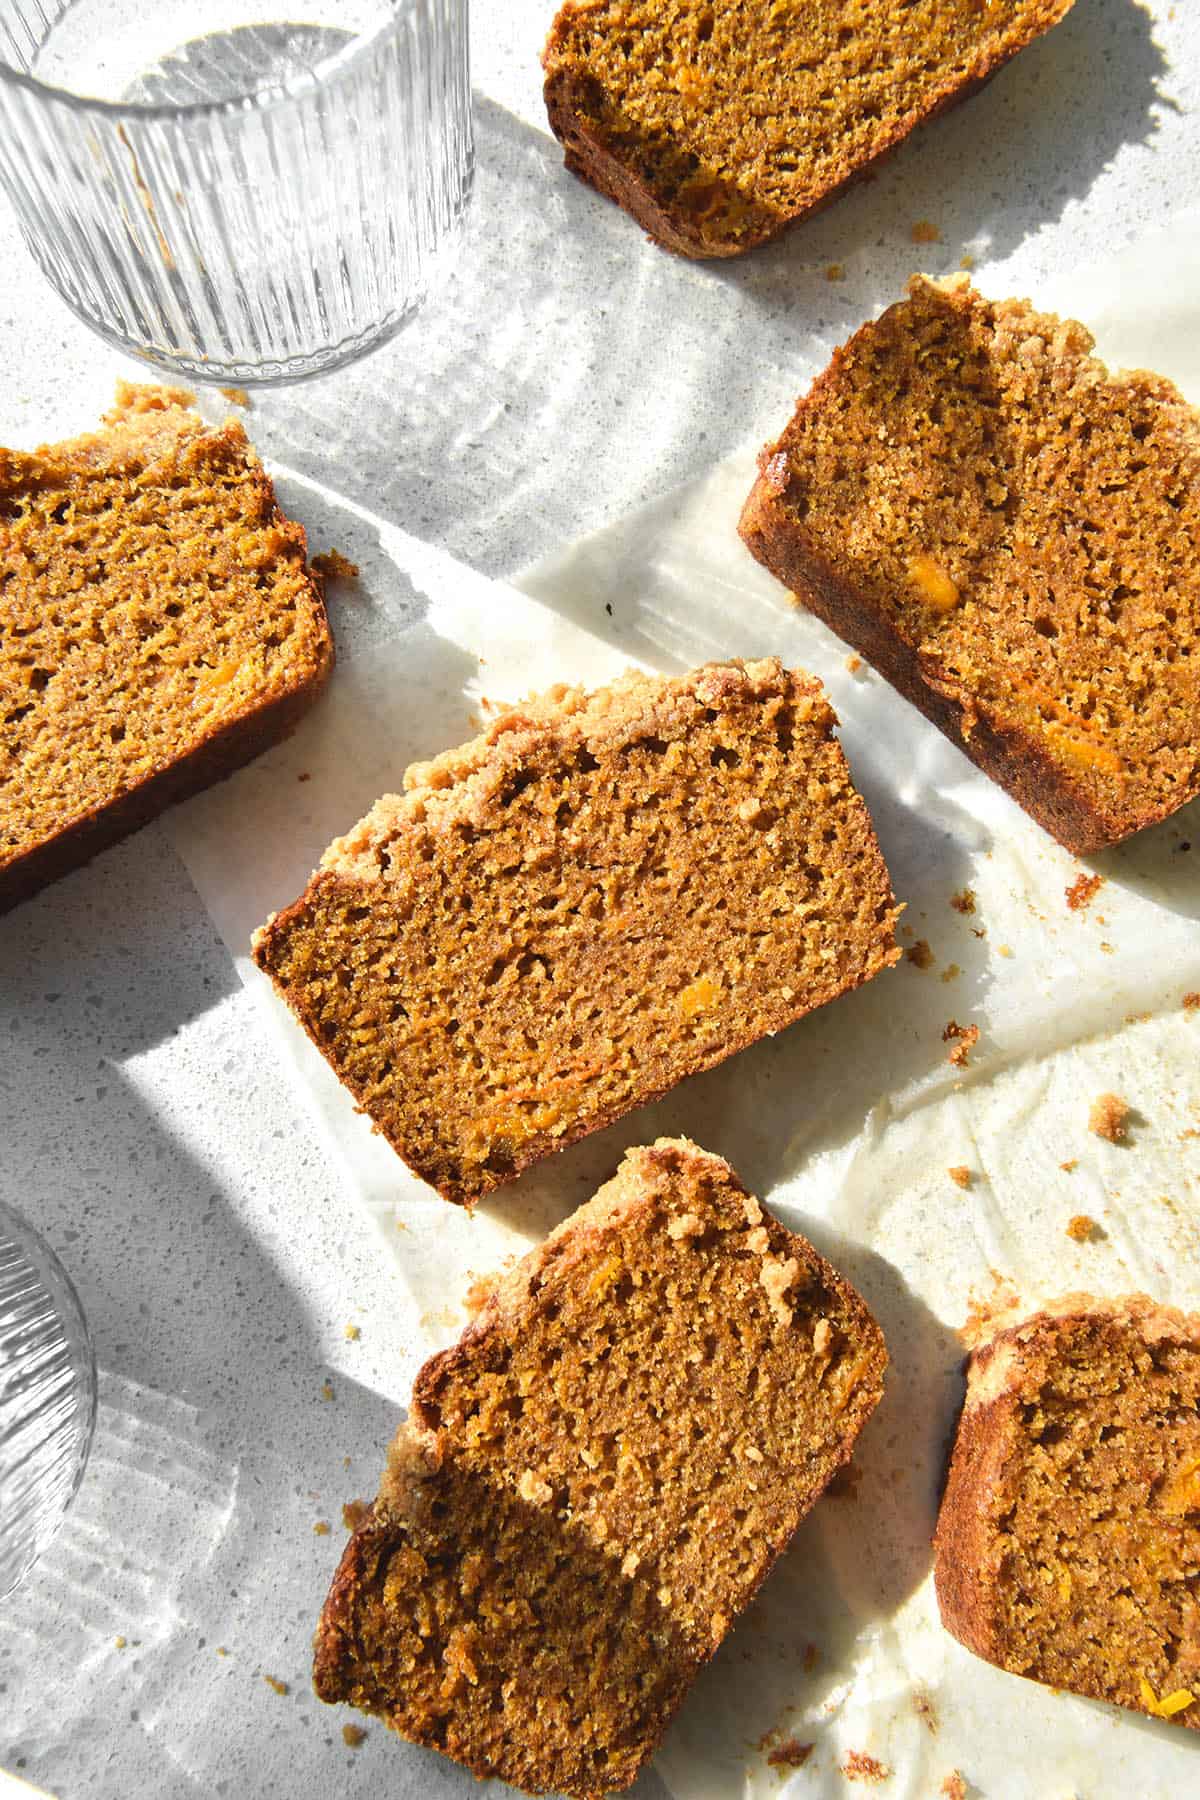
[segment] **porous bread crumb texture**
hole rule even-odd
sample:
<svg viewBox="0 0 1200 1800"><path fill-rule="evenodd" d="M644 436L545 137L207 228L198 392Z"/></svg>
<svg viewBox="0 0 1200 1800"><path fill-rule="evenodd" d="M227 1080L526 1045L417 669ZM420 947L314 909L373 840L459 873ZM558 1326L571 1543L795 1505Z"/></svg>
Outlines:
<svg viewBox="0 0 1200 1800"><path fill-rule="evenodd" d="M621 204L664 246L693 258L729 256L749 250L826 203L924 121L978 88L1004 62L1067 14L1072 0L1010 0L1003 7L967 0L842 0L818 7L792 0L572 0L558 12L543 54L546 108L569 169Z"/></svg>
<svg viewBox="0 0 1200 1800"><path fill-rule="evenodd" d="M256 935L255 956L355 1097L401 1156L448 1199L469 1205L531 1164L853 987L896 960L893 897L868 814L854 789L817 682L767 662L708 665L679 680L633 675L593 694L564 689L496 719L485 736L407 774L407 795L389 797L329 851L304 896Z"/></svg>
<svg viewBox="0 0 1200 1800"><path fill-rule="evenodd" d="M281 516L269 481L236 422L210 431L178 390L123 386L102 430L28 454L0 449L0 911L139 825L171 801L227 773L286 733L319 692L332 665L333 650L321 597L306 567L304 531Z"/></svg>
<svg viewBox="0 0 1200 1800"><path fill-rule="evenodd" d="M346 1549L317 1630L315 1678L319 1695L379 1714L405 1738L441 1749L481 1776L498 1776L528 1791L591 1797L627 1787L651 1753L699 1667L709 1659L853 1444L880 1395L886 1358L882 1337L858 1295L803 1239L785 1230L746 1193L726 1163L681 1140L630 1151L613 1181L492 1287L485 1309L456 1346L427 1363L416 1379L410 1416L393 1445L378 1500ZM768 1263L793 1269L782 1312L760 1278Z"/></svg>
<svg viewBox="0 0 1200 1800"><path fill-rule="evenodd" d="M1070 910L1075 911L1086 909L1103 883L1104 878L1100 875L1081 872L1065 891L1066 904Z"/></svg>
<svg viewBox="0 0 1200 1800"><path fill-rule="evenodd" d="M1139 1296L1109 1301L1074 1296L994 1336L970 1361L967 1393L935 1539L935 1579L944 1625L969 1649L1010 1672L1191 1726L1200 1726L1200 1606L1195 1589L1200 1560L1200 1321Z"/></svg>
<svg viewBox="0 0 1200 1800"><path fill-rule="evenodd" d="M1132 1110L1124 1100L1112 1093L1104 1093L1091 1104L1087 1126L1092 1133L1114 1144L1124 1142L1128 1134L1127 1122Z"/></svg>
<svg viewBox="0 0 1200 1800"><path fill-rule="evenodd" d="M890 1767L868 1753L850 1749L840 1769L847 1780L857 1782L882 1783L890 1779L892 1771Z"/></svg>
<svg viewBox="0 0 1200 1800"><path fill-rule="evenodd" d="M1095 1220L1089 1215L1080 1213L1072 1216L1065 1227L1066 1234L1077 1243L1085 1243L1102 1234Z"/></svg>
<svg viewBox="0 0 1200 1800"><path fill-rule="evenodd" d="M762 471L742 515L741 532L752 552L1072 851L1090 853L1165 817L1200 792L1200 417L1165 379L1143 372L1111 374L1091 355L1092 339L1080 324L1035 312L1023 301L988 302L960 276L941 284L914 276L907 299L861 329L816 383L780 439L763 453ZM926 564L944 580L944 592L920 572Z"/></svg>

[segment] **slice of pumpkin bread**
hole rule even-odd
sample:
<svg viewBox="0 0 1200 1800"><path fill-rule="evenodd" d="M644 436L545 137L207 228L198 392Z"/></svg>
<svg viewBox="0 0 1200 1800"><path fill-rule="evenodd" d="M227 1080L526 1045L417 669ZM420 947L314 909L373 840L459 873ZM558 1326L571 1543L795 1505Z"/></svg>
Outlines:
<svg viewBox="0 0 1200 1800"><path fill-rule="evenodd" d="M27 454L0 449L0 912L143 824L173 802L224 776L285 735L319 694L334 662L321 589L305 563L305 534L277 506L272 484L235 420L209 429L180 390L122 385L102 430Z"/></svg>
<svg viewBox="0 0 1200 1800"><path fill-rule="evenodd" d="M820 0L568 0L556 16L543 56L548 122L564 145L566 167L623 206L662 245L689 257L726 257L749 250L830 201L921 124L981 87L1003 64L1069 12L1071 0Z"/></svg>
<svg viewBox="0 0 1200 1800"><path fill-rule="evenodd" d="M404 797L389 796L327 853L304 895L255 934L254 955L351 1092L402 1157L448 1199L467 1205L537 1161L869 978L895 959L893 895L868 814L854 788L818 683L773 661L709 665L677 680L633 674L595 693L563 689L499 717L482 738L408 772Z"/></svg>
<svg viewBox="0 0 1200 1800"><path fill-rule="evenodd" d="M740 533L753 553L1071 851L1091 853L1167 816L1200 793L1200 416L1163 378L1142 372L1111 374L1091 353L1094 342L1082 325L1033 311L1024 301L985 301L962 276L941 284L914 276L908 295L836 353L778 440L762 452L760 476L743 510Z"/></svg>
<svg viewBox="0 0 1200 1800"><path fill-rule="evenodd" d="M1140 1296L1107 1301L1076 1294L993 1336L971 1355L966 1398L936 1533L935 1581L944 1626L965 1646L1001 1669L1200 1729L1200 1316L1187 1316Z"/></svg>
<svg viewBox="0 0 1200 1800"><path fill-rule="evenodd" d="M315 1636L316 1692L381 1716L402 1736L445 1752L482 1777L497 1776L527 1791L593 1798L628 1786L652 1753L696 1672L714 1653L802 1519L851 1450L880 1395L887 1358L882 1336L857 1292L804 1240L772 1219L721 1159L681 1140L629 1151L615 1177L517 1266L484 1288L476 1318L458 1343L423 1366L374 1504L346 1546Z"/></svg>

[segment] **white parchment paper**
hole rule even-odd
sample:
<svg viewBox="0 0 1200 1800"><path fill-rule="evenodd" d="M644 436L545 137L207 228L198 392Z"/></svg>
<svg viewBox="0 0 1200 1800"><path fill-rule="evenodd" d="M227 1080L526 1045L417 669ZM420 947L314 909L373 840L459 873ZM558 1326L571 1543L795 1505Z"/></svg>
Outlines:
<svg viewBox="0 0 1200 1800"><path fill-rule="evenodd" d="M455 1333L468 1278L535 1240L591 1192L628 1144L679 1131L728 1156L746 1181L852 1276L880 1318L894 1359L887 1396L860 1443L853 1491L826 1498L688 1701L657 1764L679 1800L852 1794L851 1751L878 1760L888 1795L934 1796L952 1770L988 1800L1168 1800L1200 1789L1200 1747L1191 1734L1017 1681L972 1658L940 1630L929 1577L931 1537L945 1449L961 1397L959 1327L970 1303L1009 1283L1032 1301L1070 1288L1148 1292L1200 1308L1200 1012L1183 1005L1200 987L1200 806L1083 865L1061 850L871 670L848 668L845 646L795 606L739 545L734 524L754 471L751 449L616 526L572 545L510 587L487 581L393 526L297 477L279 476L285 506L361 565L361 581L334 589L334 622L349 645L326 697L291 741L170 817L168 830L261 1009L264 1053L286 1065L340 1159L346 1193L371 1210L411 1314L413 1361ZM406 765L471 735L487 707L561 679L600 683L631 663L672 672L711 657L768 654L813 670L830 688L850 765L872 811L904 913L902 942L929 945L931 966L912 961L545 1166L468 1217L429 1194L372 1132L247 958L251 930L299 893L324 846L400 780ZM1158 367L1200 401L1200 215L1034 297L1087 320L1111 362ZM1086 1129L1091 1101L1114 1090L1134 1109L1129 1143L1111 1146ZM944 1032L951 1022L980 1029L965 1068L950 1064ZM1070 909L1065 892L1082 872L1104 878L1087 907ZM800 1769L767 1760L790 1740L815 1746ZM1080 1245L1065 1230L1079 1212L1096 1219L1103 1235ZM761 436L784 424L790 392ZM947 1172L962 1164L972 1172L965 1190Z"/></svg>

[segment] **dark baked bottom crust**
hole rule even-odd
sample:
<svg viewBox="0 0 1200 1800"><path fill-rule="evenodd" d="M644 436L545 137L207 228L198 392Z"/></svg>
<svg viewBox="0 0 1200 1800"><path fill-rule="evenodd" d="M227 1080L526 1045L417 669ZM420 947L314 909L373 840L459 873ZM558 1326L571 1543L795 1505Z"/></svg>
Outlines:
<svg viewBox="0 0 1200 1800"><path fill-rule="evenodd" d="M147 824L170 806L229 776L292 732L323 690L333 665L332 650L329 660L312 679L229 724L115 800L96 809L0 870L0 914L7 912L55 880L77 868Z"/></svg>
<svg viewBox="0 0 1200 1800"><path fill-rule="evenodd" d="M981 713L964 733L962 703L939 689L922 664L920 656L808 542L779 505L768 481L760 475L744 506L738 532L754 557L791 590L797 601L827 624L844 642L861 654L983 771L1007 791L1054 838L1075 855L1087 855L1110 846L1166 815L1150 809L1138 816L1115 818L1095 808L1080 788L1068 780L1041 743L1013 726L1005 726Z"/></svg>
<svg viewBox="0 0 1200 1800"><path fill-rule="evenodd" d="M627 160L615 152L587 120L587 96L595 88L590 78L568 67L550 67L543 89L549 125L563 147L566 169L628 212L657 244L684 257L698 260L721 259L739 256L772 241L800 221L824 209L850 188L865 180L918 128L978 93L1025 45L1021 43L992 58L976 75L937 95L927 107L899 120L890 135L867 157L838 182L810 196L803 204L734 242L705 239L694 218L661 197ZM548 64L560 33L557 19L542 58Z"/></svg>

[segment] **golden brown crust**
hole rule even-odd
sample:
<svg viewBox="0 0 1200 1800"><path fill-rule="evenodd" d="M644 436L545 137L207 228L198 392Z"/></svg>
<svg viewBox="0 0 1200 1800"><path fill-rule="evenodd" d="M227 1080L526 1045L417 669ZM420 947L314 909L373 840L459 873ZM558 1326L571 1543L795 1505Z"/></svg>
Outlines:
<svg viewBox="0 0 1200 1800"><path fill-rule="evenodd" d="M1200 1729L1200 1684L1195 1679L1198 1645L1170 1651L1160 1628L1141 1649L1140 1666L1128 1668L1122 1648L1122 1591L1136 1592L1139 1608L1149 1605L1132 1569L1121 1567L1122 1555L1136 1556L1136 1529L1119 1521L1086 1576L1085 1546L1071 1530L1063 1535L1069 1562L1057 1561L1057 1544L1025 1542L1030 1469L1043 1488L1070 1479L1038 1443L1050 1419L1050 1440L1059 1448L1052 1395L1072 1371L1134 1346L1144 1368L1152 1371L1163 1356L1200 1353L1200 1315L1188 1315L1140 1294L1113 1299L1072 1293L1016 1323L1002 1322L973 1352L968 1363L968 1384L935 1533L934 1577L942 1624L966 1649L1011 1672ZM1115 1411L1121 1378L1106 1373L1068 1388L1070 1410L1097 1401L1102 1410L1098 1441L1130 1442L1114 1493L1120 1510L1128 1506L1143 1523L1157 1519L1159 1485L1171 1475L1169 1438L1154 1417L1149 1458ZM1037 1643L1036 1612L1014 1610L1015 1556L1027 1553L1045 1583L1046 1607L1042 1644ZM1073 1582L1095 1614L1083 1628L1086 1657L1067 1644L1061 1664L1050 1661L1058 1639L1079 1628L1070 1610ZM1100 1475L1086 1511L1097 1521L1108 1516ZM1189 1679L1198 1692L1173 1714L1160 1709L1168 1692L1190 1693ZM1190 1552L1160 1550L1150 1558L1168 1592L1170 1555ZM1183 1472L1190 1481L1200 1457L1184 1457ZM1067 1607L1055 1614L1049 1600L1057 1594ZM1173 1547L1175 1527L1171 1522L1164 1543ZM1168 1387L1172 1411L1181 1397ZM1112 1652L1108 1665L1096 1661L1106 1650Z"/></svg>
<svg viewBox="0 0 1200 1800"><path fill-rule="evenodd" d="M27 454L0 450L0 556L11 568L0 613L17 625L0 666L0 688L19 703L5 724L31 712L30 730L19 727L2 749L11 760L37 755L52 804L43 823L31 834L19 814L6 851L0 838L0 913L152 820L164 808L225 777L289 733L320 694L333 666L334 652L319 581L305 568L305 531L281 512L273 486L235 420L211 431L187 406L190 396L178 390L121 383L103 429ZM145 501L156 480L172 491L225 479L237 484L237 520L255 562L258 607L270 607L260 583L273 564L289 585L289 616L301 619L294 653L199 729L180 700L176 739L165 747L159 718L156 747L135 760L128 752L137 688L98 667L87 688L99 701L114 679L135 697L113 734L122 740L109 756L64 731L61 749L52 755L42 723L20 689L30 641L26 617L64 605L63 586L40 595L42 570L52 582L59 550L49 524L33 537L23 516L46 493L63 495L63 581L83 636L103 646L113 618L137 608L143 636L186 598L174 587L176 562L196 582L197 559L205 554L193 524L186 542L148 545L144 539ZM85 504L90 484L104 488L106 516L121 521L122 491L139 509L117 541L117 553L132 573L123 587L106 547L96 552L101 577L90 616L72 591L74 564L86 539L75 533L75 509ZM89 795L73 808L58 792L71 787ZM40 680L52 683L58 669L39 670ZM0 781L0 827L7 826ZM144 569L153 566L152 586L144 586ZM162 535L173 529L164 514Z"/></svg>
<svg viewBox="0 0 1200 1800"><path fill-rule="evenodd" d="M575 43L581 27L594 30L604 0L568 0L555 18L543 52L544 96L550 127L563 145L566 168L624 209L663 247L688 258L727 258L757 248L825 206L869 174L914 130L979 91L1018 51L1065 16L1073 0L1054 0L1012 30L1007 40L988 35L969 64L926 89L897 97L888 117L881 110L868 147L849 148L837 158L838 173L805 190L793 191L785 202L763 190L751 170L724 172L705 162L697 147L704 141L703 115L687 118L676 142L660 129L641 135L636 120L624 114L622 92L599 79L597 57ZM609 21L613 34L626 39L643 28L637 20L622 12ZM767 42L764 35L764 67L772 72L780 55L777 41ZM787 121L793 135L803 139L807 128L802 105L797 117ZM765 27L755 18L742 22L742 39ZM700 209L681 198L698 186L705 201ZM863 27L857 12L846 21L854 35ZM666 48L673 57L677 48L674 30L668 30ZM686 18L712 9L684 7L677 10ZM842 50L841 34L823 52ZM664 86L669 88L675 68L665 72ZM841 76L835 67L830 76L836 89ZM681 191L680 167L688 169Z"/></svg>
<svg viewBox="0 0 1200 1800"><path fill-rule="evenodd" d="M344 1552L316 1633L316 1692L381 1716L404 1737L439 1748L482 1777L498 1776L532 1793L557 1791L586 1800L627 1787L656 1747L696 1672L712 1655L854 1443L880 1395L887 1350L861 1298L805 1241L773 1220L720 1159L678 1139L629 1152L616 1176L541 1246L490 1284L477 1321L418 1373L410 1416L393 1443L377 1500Z"/></svg>

